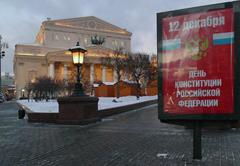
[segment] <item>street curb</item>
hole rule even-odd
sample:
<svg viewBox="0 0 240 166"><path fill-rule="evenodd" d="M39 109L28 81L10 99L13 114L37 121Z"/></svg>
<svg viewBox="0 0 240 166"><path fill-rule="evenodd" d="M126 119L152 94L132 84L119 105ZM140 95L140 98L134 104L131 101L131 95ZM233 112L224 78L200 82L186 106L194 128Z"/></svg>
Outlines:
<svg viewBox="0 0 240 166"><path fill-rule="evenodd" d="M123 113L129 111L131 111L137 109L157 103L157 99L153 99L155 100L146 101L139 103L128 105L123 106L119 107L106 109L100 110L98 111L98 115L101 119L102 118L110 116L117 114Z"/></svg>

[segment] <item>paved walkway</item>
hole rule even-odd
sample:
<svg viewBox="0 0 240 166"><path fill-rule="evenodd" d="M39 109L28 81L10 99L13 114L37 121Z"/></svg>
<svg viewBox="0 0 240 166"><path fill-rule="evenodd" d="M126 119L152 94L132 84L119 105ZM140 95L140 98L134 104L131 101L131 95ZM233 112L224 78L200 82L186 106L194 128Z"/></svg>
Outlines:
<svg viewBox="0 0 240 166"><path fill-rule="evenodd" d="M25 120L17 120L17 108L15 103L11 102L12 103L0 104L0 166L81 166L105 166L109 165L114 166L130 165L137 166L162 166L201 165L212 166L217 165L236 166L240 165L240 130L203 131L203 157L202 161L192 161L192 135L191 130L187 130L181 127L177 126L160 123L157 117L157 106L153 105L137 111L130 112L116 116L107 118L102 122L84 127L78 126L70 126L35 123L29 123Z"/></svg>

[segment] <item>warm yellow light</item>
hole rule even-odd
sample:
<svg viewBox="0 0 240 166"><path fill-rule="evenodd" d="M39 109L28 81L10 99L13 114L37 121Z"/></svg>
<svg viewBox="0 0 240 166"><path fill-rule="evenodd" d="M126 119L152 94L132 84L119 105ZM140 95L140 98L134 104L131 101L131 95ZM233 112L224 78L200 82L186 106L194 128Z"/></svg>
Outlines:
<svg viewBox="0 0 240 166"><path fill-rule="evenodd" d="M87 52L87 51L83 46L82 48L79 44L79 42L77 42L76 47L73 47L67 50L69 51L72 53L73 63L76 64L74 65L83 64L84 56L85 52Z"/></svg>
<svg viewBox="0 0 240 166"><path fill-rule="evenodd" d="M65 53L64 51L65 55L72 55L71 51L65 51Z"/></svg>
<svg viewBox="0 0 240 166"><path fill-rule="evenodd" d="M83 64L84 54L85 53L80 52L76 51L78 52L74 52L72 53L73 59L73 63L76 64Z"/></svg>

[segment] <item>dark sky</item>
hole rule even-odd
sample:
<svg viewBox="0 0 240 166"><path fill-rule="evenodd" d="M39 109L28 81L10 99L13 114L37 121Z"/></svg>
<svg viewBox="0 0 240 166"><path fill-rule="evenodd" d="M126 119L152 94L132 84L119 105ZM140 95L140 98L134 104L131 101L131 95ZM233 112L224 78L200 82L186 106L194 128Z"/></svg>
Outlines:
<svg viewBox="0 0 240 166"><path fill-rule="evenodd" d="M36 35L39 30L41 24L48 16L52 19L72 18L86 16L95 16L120 27L124 28L133 33L132 38L132 50L136 52L145 52L150 54L155 53L156 55L156 13L171 10L217 3L225 2L229 0L0 0L0 14L1 18L0 25L0 35L2 35L4 42L8 42L10 47L6 52L6 56L2 60L2 72L8 72L13 73L13 60L15 44L33 43Z"/></svg>

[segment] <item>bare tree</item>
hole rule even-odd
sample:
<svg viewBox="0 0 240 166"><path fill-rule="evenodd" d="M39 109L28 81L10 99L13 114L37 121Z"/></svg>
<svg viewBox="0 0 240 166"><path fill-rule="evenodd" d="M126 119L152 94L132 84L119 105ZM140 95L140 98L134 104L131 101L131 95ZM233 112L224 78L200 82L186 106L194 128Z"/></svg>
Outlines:
<svg viewBox="0 0 240 166"><path fill-rule="evenodd" d="M157 80L157 63L155 62L156 60L156 55L154 58L154 54L151 58L151 61L150 68L151 69L147 70L147 72L146 76L144 80L146 86L150 83L156 80Z"/></svg>
<svg viewBox="0 0 240 166"><path fill-rule="evenodd" d="M52 98L55 97L55 93L63 89L63 82L59 80L55 80L49 77L44 76L36 78L36 82L32 84L32 90L35 95L36 98L42 100L42 99L46 99L47 102L50 97Z"/></svg>
<svg viewBox="0 0 240 166"><path fill-rule="evenodd" d="M72 94L75 87L75 81L68 81L68 82L64 84L65 93L66 91L67 93L67 95L70 96Z"/></svg>
<svg viewBox="0 0 240 166"><path fill-rule="evenodd" d="M27 90L27 95L28 101L29 103L30 95L33 91L34 87L34 83L30 82L28 82L25 87L26 92Z"/></svg>
<svg viewBox="0 0 240 166"><path fill-rule="evenodd" d="M147 78L148 82L151 82L157 80L157 56L156 55L152 55L151 60L150 70L148 70Z"/></svg>
<svg viewBox="0 0 240 166"><path fill-rule="evenodd" d="M136 90L137 94L136 95L137 99L139 99L141 91L141 82L145 80L148 76L150 71L150 68L151 64L149 59L149 55L144 53L137 53L133 54L129 54L128 63L128 70L132 80L135 82L136 82Z"/></svg>
<svg viewBox="0 0 240 166"><path fill-rule="evenodd" d="M123 74L125 71L127 63L128 54L124 53L123 48L119 48L114 50L114 54L111 56L107 56L109 57L102 58L102 65L114 67L113 68L116 73L117 81L116 83L117 85L117 96L115 97L119 98L120 96L120 87L119 82L121 81Z"/></svg>

